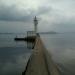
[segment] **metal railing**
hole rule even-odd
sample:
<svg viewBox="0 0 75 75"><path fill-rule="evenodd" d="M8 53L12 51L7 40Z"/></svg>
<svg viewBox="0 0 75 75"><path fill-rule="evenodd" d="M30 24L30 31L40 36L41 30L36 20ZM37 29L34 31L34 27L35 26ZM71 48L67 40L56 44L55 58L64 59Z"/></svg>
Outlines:
<svg viewBox="0 0 75 75"><path fill-rule="evenodd" d="M27 40L27 47L28 49L33 49L35 44L34 40L36 39L36 34L35 31L27 31L27 38L28 40ZM30 41L32 41L32 42L29 42L29 39L30 39ZM28 38L30 38L28 39Z"/></svg>

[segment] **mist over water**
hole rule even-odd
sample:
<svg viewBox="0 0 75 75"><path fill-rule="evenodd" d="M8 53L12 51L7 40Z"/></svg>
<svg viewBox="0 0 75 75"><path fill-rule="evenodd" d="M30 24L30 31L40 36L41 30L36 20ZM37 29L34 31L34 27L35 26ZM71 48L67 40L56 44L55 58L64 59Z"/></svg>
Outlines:
<svg viewBox="0 0 75 75"><path fill-rule="evenodd" d="M26 64L31 54L31 50L27 49L27 47L26 42L21 41L23 42L15 42L14 39L16 36L16 34L0 34L0 75L22 75L22 73L25 69ZM20 37L25 37L25 35L23 34L17 34L19 38Z"/></svg>
<svg viewBox="0 0 75 75"><path fill-rule="evenodd" d="M64 34L40 34L44 44L47 49L52 57L53 61L56 63L57 63L58 66L61 72L61 75L75 75L75 33L66 33ZM16 37L16 34L0 34L0 75L21 75L24 70L29 57L31 53L31 50L27 49L27 47L26 42L16 42L14 41L14 37ZM27 35L23 34L17 34L19 38L20 37L24 37Z"/></svg>
<svg viewBox="0 0 75 75"><path fill-rule="evenodd" d="M41 37L45 45L45 46L51 55L54 62L57 63L59 68L60 68L61 72L62 75L75 75L75 33L70 33L72 34L68 33L63 33L65 34L42 34Z"/></svg>

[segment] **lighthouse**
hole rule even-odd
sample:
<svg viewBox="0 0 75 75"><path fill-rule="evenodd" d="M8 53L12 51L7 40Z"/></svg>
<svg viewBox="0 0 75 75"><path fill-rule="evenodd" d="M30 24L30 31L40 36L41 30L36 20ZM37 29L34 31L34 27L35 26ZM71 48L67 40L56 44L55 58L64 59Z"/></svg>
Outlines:
<svg viewBox="0 0 75 75"><path fill-rule="evenodd" d="M35 15L34 22L34 31L36 35L37 33L37 29L38 21L36 16Z"/></svg>

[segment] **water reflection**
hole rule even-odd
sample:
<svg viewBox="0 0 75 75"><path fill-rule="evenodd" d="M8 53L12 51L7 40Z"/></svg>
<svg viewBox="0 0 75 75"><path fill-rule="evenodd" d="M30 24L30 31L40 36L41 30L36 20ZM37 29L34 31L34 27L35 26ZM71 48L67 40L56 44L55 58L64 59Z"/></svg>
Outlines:
<svg viewBox="0 0 75 75"><path fill-rule="evenodd" d="M4 48L0 48L0 75L21 75L24 70L29 57L31 52L29 52L31 51L27 49L24 47L6 47Z"/></svg>

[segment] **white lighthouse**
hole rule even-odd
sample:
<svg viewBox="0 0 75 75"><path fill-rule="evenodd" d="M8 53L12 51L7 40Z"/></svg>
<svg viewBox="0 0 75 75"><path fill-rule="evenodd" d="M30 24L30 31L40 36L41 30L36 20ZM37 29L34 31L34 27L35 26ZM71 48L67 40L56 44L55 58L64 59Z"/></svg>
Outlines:
<svg viewBox="0 0 75 75"><path fill-rule="evenodd" d="M37 29L38 21L36 16L35 15L34 22L34 29L36 35L37 33Z"/></svg>

